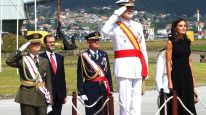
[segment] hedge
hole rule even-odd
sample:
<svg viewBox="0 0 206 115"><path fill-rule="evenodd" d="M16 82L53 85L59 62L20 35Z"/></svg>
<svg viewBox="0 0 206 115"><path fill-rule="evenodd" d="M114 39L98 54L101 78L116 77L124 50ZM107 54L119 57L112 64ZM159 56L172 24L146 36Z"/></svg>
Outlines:
<svg viewBox="0 0 206 115"><path fill-rule="evenodd" d="M7 34L3 34L2 38L3 42L2 47L2 53L4 53L16 51L16 35L14 34L9 34L11 33ZM18 42L19 47L25 43L26 43L27 40L22 36L20 34Z"/></svg>
<svg viewBox="0 0 206 115"><path fill-rule="evenodd" d="M8 33L9 34L4 34L2 37L3 42L2 47L2 53L7 53L16 51L16 34L12 34ZM24 36L20 35L19 34L18 46L21 47L24 43L28 42L27 41ZM63 49L63 45L61 41L58 41L56 47L57 52L58 50L62 50ZM41 44L41 51L44 51L45 49L44 44Z"/></svg>

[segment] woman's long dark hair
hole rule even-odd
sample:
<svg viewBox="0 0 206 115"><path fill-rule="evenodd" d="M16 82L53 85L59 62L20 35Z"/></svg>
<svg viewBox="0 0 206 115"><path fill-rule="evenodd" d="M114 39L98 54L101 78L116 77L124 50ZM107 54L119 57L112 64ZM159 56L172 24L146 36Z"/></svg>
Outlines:
<svg viewBox="0 0 206 115"><path fill-rule="evenodd" d="M176 30L178 23L181 23L179 22L184 21L186 24L186 20L182 18L178 18L177 20L173 21L171 29L171 35L170 33L168 37L169 39L169 40L173 42L176 41L177 36L178 34ZM184 39L186 39L190 41L187 36L186 33L183 35Z"/></svg>

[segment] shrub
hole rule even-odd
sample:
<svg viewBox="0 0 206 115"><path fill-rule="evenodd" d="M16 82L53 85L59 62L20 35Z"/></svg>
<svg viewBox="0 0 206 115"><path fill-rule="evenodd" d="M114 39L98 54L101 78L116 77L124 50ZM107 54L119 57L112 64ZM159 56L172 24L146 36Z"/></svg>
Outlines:
<svg viewBox="0 0 206 115"><path fill-rule="evenodd" d="M2 37L3 42L2 47L2 53L12 52L16 51L16 35L14 34L4 34ZM22 36L19 36L19 38L18 43L19 47L28 41Z"/></svg>
<svg viewBox="0 0 206 115"><path fill-rule="evenodd" d="M2 53L7 53L16 51L16 34L12 34L8 33L10 34L4 34L2 38L3 42L2 49ZM18 47L21 47L24 43L28 42L27 41L24 36L21 36L20 34L18 42ZM56 50L59 51L57 50L62 50L63 45L62 42L63 41L57 41ZM41 51L44 51L45 49L44 44L41 44Z"/></svg>

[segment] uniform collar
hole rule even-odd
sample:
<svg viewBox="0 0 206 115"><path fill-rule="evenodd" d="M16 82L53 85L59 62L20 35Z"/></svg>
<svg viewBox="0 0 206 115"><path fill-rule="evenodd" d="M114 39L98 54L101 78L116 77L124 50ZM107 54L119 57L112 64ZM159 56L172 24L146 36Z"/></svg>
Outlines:
<svg viewBox="0 0 206 115"><path fill-rule="evenodd" d="M36 56L31 53L29 53L32 58L33 58L35 57ZM38 54L37 56L36 54L37 60L39 58Z"/></svg>
<svg viewBox="0 0 206 115"><path fill-rule="evenodd" d="M124 19L121 17L120 16L119 21L121 21L128 26L130 25L131 26L130 22L131 24L131 20L129 20L129 21Z"/></svg>
<svg viewBox="0 0 206 115"><path fill-rule="evenodd" d="M90 49L89 50L92 55L94 55L95 53L98 54L98 50L94 51Z"/></svg>

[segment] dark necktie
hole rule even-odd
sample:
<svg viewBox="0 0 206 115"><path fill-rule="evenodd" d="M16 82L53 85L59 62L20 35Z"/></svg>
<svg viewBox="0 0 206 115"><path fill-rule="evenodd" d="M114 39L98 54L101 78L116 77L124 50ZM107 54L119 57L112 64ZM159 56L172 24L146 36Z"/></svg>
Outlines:
<svg viewBox="0 0 206 115"><path fill-rule="evenodd" d="M94 56L94 57L97 61L98 59L98 55L95 51Z"/></svg>
<svg viewBox="0 0 206 115"><path fill-rule="evenodd" d="M51 63L54 73L55 75L56 73L56 65L53 57L51 56L54 54L50 54L50 59Z"/></svg>
<svg viewBox="0 0 206 115"><path fill-rule="evenodd" d="M37 61L37 56L35 54L34 58L34 62L38 69L39 65L38 60Z"/></svg>

